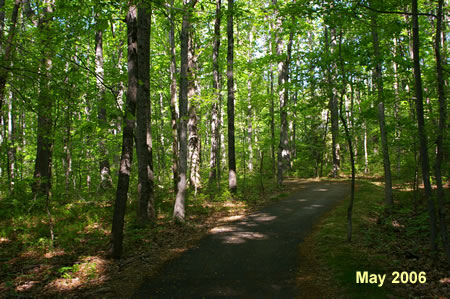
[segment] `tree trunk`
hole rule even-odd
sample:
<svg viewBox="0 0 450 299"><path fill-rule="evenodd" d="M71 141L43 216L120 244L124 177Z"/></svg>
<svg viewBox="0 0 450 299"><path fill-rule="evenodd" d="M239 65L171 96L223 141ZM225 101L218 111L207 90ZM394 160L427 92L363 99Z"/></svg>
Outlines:
<svg viewBox="0 0 450 299"><path fill-rule="evenodd" d="M221 7L221 0L216 0L216 17L214 27L213 50L213 87L215 94L215 98L212 105L211 118L211 141L210 164L210 168L209 179L211 183L215 180L219 183L217 172L218 170L218 166L220 163L220 150L219 143L220 145L219 126L219 106L221 103L221 95L220 72L219 62L220 40Z"/></svg>
<svg viewBox="0 0 450 299"><path fill-rule="evenodd" d="M107 125L107 119L105 98L104 71L103 44L103 30L97 30L95 38L95 61L96 69L95 67L97 89L99 93L98 96L98 123L100 128L99 149L101 158L99 163L100 177L100 189L106 190L112 187L112 180L110 170L110 164L108 158L108 154L106 146L106 141L104 137Z"/></svg>
<svg viewBox="0 0 450 299"><path fill-rule="evenodd" d="M179 169L178 188L174 208L173 219L178 222L185 222L185 205L187 181L187 133L188 103L188 79L187 75L188 71L188 45L190 26L191 28L190 20L196 0L184 0L184 10L181 33L180 32L181 54L180 83L179 110L179 125L180 123L179 132Z"/></svg>
<svg viewBox="0 0 450 299"><path fill-rule="evenodd" d="M253 116L252 103L252 87L251 74L250 70L248 74L247 85L248 92L247 95L247 137L249 157L248 162L248 166L249 172L253 172L253 163L252 130L252 120ZM249 41L248 58L248 62L251 68L252 60L253 36L254 35L255 27L253 24L252 28L249 33Z"/></svg>
<svg viewBox="0 0 450 299"><path fill-rule="evenodd" d="M413 60L415 83L416 107L416 111L418 126L418 131L420 147L420 151L422 170L422 175L425 191L425 196L428 206L429 216L430 222L431 244L432 251L437 252L437 238L436 215L435 207L432 194L429 171L430 170L428 153L426 129L425 128L423 102L423 94L421 74L419 50L419 35L418 10L417 0L412 0L412 10L413 32Z"/></svg>
<svg viewBox="0 0 450 299"><path fill-rule="evenodd" d="M116 195L113 216L112 230L111 234L112 238L112 258L120 258L122 254L122 248L124 221L131 169L133 154L133 145L136 108L138 85L137 44L137 9L135 5L130 5L126 19L127 25L128 47L128 86L124 116L122 150Z"/></svg>
<svg viewBox="0 0 450 299"><path fill-rule="evenodd" d="M382 58L379 47L378 30L377 28L376 15L372 15L371 22L372 35L373 41L374 53L376 64L375 70L376 76L376 83L378 94L378 118L379 122L383 157L384 174L385 184L385 207L388 212L392 209L393 201L392 184L390 164L387 135L385 124L385 117L384 100L383 89L382 66Z"/></svg>
<svg viewBox="0 0 450 299"><path fill-rule="evenodd" d="M0 70L0 113L2 110L3 104L5 97L5 87L7 82L11 64L13 52L14 46L13 48L13 43L17 21L18 14L19 10L22 0L15 0L15 4L14 4L11 18L9 31L8 38L6 42L6 46L4 52L2 64L2 68ZM3 28L2 28L0 36L1 40L3 39ZM4 19L4 13L3 13L1 22L3 27ZM3 1L0 5L5 3ZM4 9L4 6L0 8Z"/></svg>
<svg viewBox="0 0 450 299"><path fill-rule="evenodd" d="M437 140L436 139L437 152L435 164L435 169L437 190L438 212L441 236L445 252L448 262L450 262L450 246L448 238L445 205L445 192L443 188L442 181L441 167L444 160L444 151L445 149L444 142L446 135L447 108L443 68L443 61L441 57L441 52L440 48L441 40L442 17L443 5L444 0L438 0L437 21L436 28L434 49L435 53L436 66L437 84L439 104L439 122Z"/></svg>
<svg viewBox="0 0 450 299"><path fill-rule="evenodd" d="M170 105L171 117L172 139L172 169L174 190L174 194L177 194L178 174L178 115L176 107L177 102L176 95L177 90L176 83L176 60L175 37L175 31L174 16L173 9L169 9L169 13L170 29L169 33L170 55L170 70L169 68L170 76ZM174 0L171 0L171 8L174 4Z"/></svg>
<svg viewBox="0 0 450 299"><path fill-rule="evenodd" d="M234 39L233 28L234 0L228 0L228 9L227 32L228 43L227 54L227 78L228 98L227 102L228 130L228 153L229 175L229 188L232 193L236 193L237 189L236 158L235 160L235 134L234 117L235 119L234 104L235 99L234 86L233 68L234 58Z"/></svg>
<svg viewBox="0 0 450 299"><path fill-rule="evenodd" d="M137 61L138 65L137 72L137 80L138 82L136 104L136 151L138 162L138 194L137 219L139 224L143 225L155 217L153 184L154 185L152 169L149 165L151 160L152 151L151 138L147 140L148 127L150 116L150 80L149 76L150 70L150 41L151 19L151 9L144 4L140 4L138 8L137 29Z"/></svg>
<svg viewBox="0 0 450 299"><path fill-rule="evenodd" d="M188 108L189 112L188 129L189 137L188 141L190 169L190 184L195 188L195 195L200 185L200 143L198 131L198 126L199 118L197 114L198 101L194 98L198 93L196 78L197 66L195 52L195 48L192 29L189 31L188 46Z"/></svg>
<svg viewBox="0 0 450 299"><path fill-rule="evenodd" d="M53 102L50 93L49 79L48 76L40 76L38 102L37 111L38 117L37 140L37 144L35 164L34 174L33 193L35 193L35 197L47 196L51 187L51 172L53 145L53 112ZM50 1L45 3L44 13L39 23L40 30L44 33L45 32L44 36L49 36L50 26L52 10L52 4ZM41 66L41 72L45 74L49 73L52 63L49 51L45 48L49 41L47 40L42 40L43 51L42 54L43 58Z"/></svg>
<svg viewBox="0 0 450 299"><path fill-rule="evenodd" d="M329 107L331 118L332 149L332 156L333 160L332 175L334 177L338 177L340 168L340 157L339 134L339 127L338 122L339 118L338 111L338 99L336 87L334 86L334 82L336 82L336 63L332 62L331 69L328 70L328 75L329 95L330 99L329 103ZM329 55L333 55L336 45L336 34L334 28L331 29L331 45L328 44L328 31L326 26L325 29L325 45L326 51Z"/></svg>

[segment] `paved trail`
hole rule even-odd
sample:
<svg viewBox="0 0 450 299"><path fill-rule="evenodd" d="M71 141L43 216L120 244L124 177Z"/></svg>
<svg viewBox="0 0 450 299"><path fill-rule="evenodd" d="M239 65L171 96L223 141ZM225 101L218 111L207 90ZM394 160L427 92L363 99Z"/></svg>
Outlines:
<svg viewBox="0 0 450 299"><path fill-rule="evenodd" d="M215 229L194 248L187 251L181 257L170 262L163 268L157 278L146 280L134 294L134 298L198 298L221 297L270 298L292 298L301 293L301 289L297 292L295 279L297 270L301 267L301 260L298 260L298 246L311 230L313 225L323 213L330 209L339 201L345 198L348 193L349 185L345 183L333 182L306 182L301 184L303 189L290 195L285 199L262 209L246 217Z"/></svg>

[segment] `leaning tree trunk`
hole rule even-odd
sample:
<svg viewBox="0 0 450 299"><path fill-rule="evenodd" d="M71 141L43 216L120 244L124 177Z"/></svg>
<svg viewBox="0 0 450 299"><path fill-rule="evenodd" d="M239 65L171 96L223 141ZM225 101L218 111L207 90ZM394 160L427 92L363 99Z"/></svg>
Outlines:
<svg viewBox="0 0 450 299"><path fill-rule="evenodd" d="M438 202L438 211L440 227L440 231L445 253L449 262L450 262L450 246L448 238L445 205L445 192L443 188L442 181L441 167L444 160L444 142L446 134L447 106L443 70L443 62L440 51L443 8L443 0L438 0L437 20L435 42L434 46L436 63L437 84L439 104L439 121L438 134L436 142L437 148L437 154L435 164L436 181Z"/></svg>
<svg viewBox="0 0 450 299"><path fill-rule="evenodd" d="M175 201L173 217L176 222L185 222L185 206L187 182L187 133L188 103L188 79L187 75L188 69L188 43L190 27L191 27L190 20L196 0L184 0L184 10L181 33L180 34L181 52L180 85L179 108L179 155L178 190Z"/></svg>
<svg viewBox="0 0 450 299"><path fill-rule="evenodd" d="M152 151L151 138L147 139L147 133L150 127L148 127L150 116L150 80L149 76L150 72L150 41L151 19L151 9L144 4L140 4L138 8L137 31L137 59L138 63L137 78L138 82L136 104L136 151L138 162L138 194L137 217L138 223L142 225L148 222L155 217L154 200L154 190L153 172L150 166Z"/></svg>
<svg viewBox="0 0 450 299"><path fill-rule="evenodd" d="M113 258L120 258L122 254L122 248L124 221L131 169L133 154L133 145L135 121L136 105L138 85L137 45L137 9L135 5L130 5L127 16L128 56L128 86L124 116L122 150L117 187L114 209L111 235L112 239L112 251L111 253Z"/></svg>
<svg viewBox="0 0 450 299"><path fill-rule="evenodd" d="M219 106L221 102L221 95L220 72L219 64L220 38L221 9L221 0L216 0L216 17L214 27L213 52L213 89L215 93L215 98L212 104L211 119L211 143L210 166L209 180L211 184L215 179L219 185L219 182L217 173L218 169L218 165L220 164L219 145L220 141L219 130Z"/></svg>
<svg viewBox="0 0 450 299"><path fill-rule="evenodd" d="M384 171L385 187L385 207L387 211L390 211L393 204L392 182L391 175L389 153L388 147L387 134L385 124L385 115L384 100L383 89L382 66L382 59L379 47L379 43L376 17L374 14L371 19L371 24L374 52L375 57L376 61L376 85L378 93L378 115L381 139L382 146L383 160Z"/></svg>
<svg viewBox="0 0 450 299"><path fill-rule="evenodd" d="M427 137L424 119L423 98L423 93L421 75L419 49L419 40L418 5L416 0L412 0L412 10L413 32L413 62L415 82L416 108L416 113L418 125L418 131L420 147L420 151L422 170L422 175L425 191L425 196L428 206L429 217L430 221L431 247L435 253L437 250L437 235L436 214L434 202L432 197L432 193L429 170L430 170L428 152Z"/></svg>
<svg viewBox="0 0 450 299"><path fill-rule="evenodd" d="M236 193L237 189L236 158L235 157L235 126L234 121L235 117L234 106L235 97L234 88L233 65L234 61L234 39L233 28L234 0L228 0L228 9L227 32L228 45L227 50L227 80L228 98L227 102L228 128L228 153L229 175L229 188L232 193Z"/></svg>
<svg viewBox="0 0 450 299"><path fill-rule="evenodd" d="M99 99L98 104L98 123L100 128L99 149L101 158L99 163L100 177L100 188L104 190L108 189L112 187L112 181L110 169L110 164L108 158L108 154L106 146L105 133L107 125L106 102L105 104L106 97L104 81L104 69L103 46L103 30L97 30L95 38L95 61L96 69L95 67L97 89L99 93L98 96Z"/></svg>

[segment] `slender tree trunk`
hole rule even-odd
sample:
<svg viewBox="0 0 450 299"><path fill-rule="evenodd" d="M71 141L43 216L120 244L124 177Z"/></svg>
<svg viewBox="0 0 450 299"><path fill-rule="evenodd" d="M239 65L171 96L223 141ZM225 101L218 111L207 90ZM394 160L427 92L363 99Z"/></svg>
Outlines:
<svg viewBox="0 0 450 299"><path fill-rule="evenodd" d="M113 258L120 258L122 254L124 220L129 183L131 173L131 169L133 154L133 148L136 106L138 86L137 43L137 9L135 5L130 5L128 11L126 20L127 24L128 48L128 86L124 116L122 150L116 195L113 216L112 230L111 234L112 238L112 251L111 253Z"/></svg>
<svg viewBox="0 0 450 299"><path fill-rule="evenodd" d="M390 164L387 135L385 123L385 117L384 100L383 89L382 66L382 58L379 47L378 29L377 28L376 15L372 15L371 21L371 25L373 42L374 52L376 63L375 71L376 75L376 83L378 94L378 116L380 131L382 147L383 159L384 173L385 185L385 207L388 212L392 209L393 201L392 184Z"/></svg>
<svg viewBox="0 0 450 299"><path fill-rule="evenodd" d="M440 48L441 40L441 35L443 8L443 0L438 0L437 21L436 28L434 49L435 53L436 66L437 84L439 104L439 119L438 134L436 142L437 152L435 164L435 168L437 191L438 212L441 236L445 252L448 262L450 262L450 246L448 238L445 205L445 192L443 188L441 169L444 159L444 151L445 149L444 142L446 135L447 108L443 68L443 61L441 57L441 52Z"/></svg>
<svg viewBox="0 0 450 299"><path fill-rule="evenodd" d="M3 104L5 100L5 87L7 82L11 64L13 52L14 46L13 48L13 43L15 34L18 14L19 10L22 0L15 0L15 4L14 4L11 18L9 32L8 37L4 51L2 62L3 66L0 70L0 113L2 110ZM1 41L3 38L4 11L0 20L2 28L0 35ZM4 5L0 8L4 9ZM3 1L0 5L5 3ZM3 47L1 47L0 49L1 51Z"/></svg>
<svg viewBox="0 0 450 299"><path fill-rule="evenodd" d="M331 118L332 149L332 156L333 160L332 175L334 177L338 177L340 168L340 157L339 134L339 127L338 122L339 118L338 111L338 100L336 87L334 86L334 82L336 82L336 64L334 61L328 71L328 76L327 76L329 87L329 95L330 99L329 103L329 107ZM331 30L331 45L329 45L328 38L328 30L325 26L325 45L326 51L329 55L333 55L336 45L336 35L334 27Z"/></svg>
<svg viewBox="0 0 450 299"><path fill-rule="evenodd" d="M434 202L432 196L432 192L429 171L430 170L428 153L426 129L425 128L423 102L423 92L420 66L419 45L419 35L418 10L417 0L412 0L413 41L413 61L415 82L416 108L418 127L418 131L420 146L420 151L422 170L422 175L425 191L425 196L428 206L429 216L430 222L431 244L432 251L437 252L437 235L436 214Z"/></svg>
<svg viewBox="0 0 450 299"><path fill-rule="evenodd" d="M220 159L219 120L219 106L221 102L221 95L220 72L219 62L220 40L221 7L221 0L216 0L216 17L214 27L213 50L213 87L215 94L215 98L212 104L211 119L211 141L210 164L210 170L209 177L210 183L217 179L217 183L219 183L217 172L218 170L218 166L220 163Z"/></svg>
<svg viewBox="0 0 450 299"><path fill-rule="evenodd" d="M342 30L339 37L339 57L341 73L342 77L343 85L341 93L340 106L340 118L343 125L347 141L348 142L350 159L352 172L351 187L351 195L349 205L347 211L347 221L348 225L347 234L347 238L348 242L351 242L352 236L352 214L354 201L355 183L355 177L356 173L355 168L354 154L352 142L352 138L347 123L345 115L345 111L343 106L344 98L346 97L347 83L345 71L344 66L344 62L342 56Z"/></svg>
<svg viewBox="0 0 450 299"><path fill-rule="evenodd" d="M147 135L150 123L150 80L149 76L150 70L150 42L151 20L151 9L143 3L139 5L137 15L137 68L138 80L136 106L136 151L138 162L138 194L137 217L138 222L142 225L148 222L155 217L153 184L154 185L152 170L150 164L152 152L151 137L148 141Z"/></svg>
<svg viewBox="0 0 450 299"><path fill-rule="evenodd" d="M177 92L176 81L176 60L175 37L175 31L174 16L173 9L169 9L169 13L170 29L169 33L170 55L171 59L169 73L170 71L170 105L171 117L172 139L172 170L173 176L174 194L177 194L178 174L178 120L176 92ZM172 0L170 5L172 6L174 5L174 1Z"/></svg>
<svg viewBox="0 0 450 299"><path fill-rule="evenodd" d="M247 85L248 92L247 95L247 137L249 157L248 162L248 166L249 172L253 172L253 163L252 130L252 120L253 116L252 101L252 87L251 74L250 70L248 74ZM253 34L254 36L255 26L252 24L252 28L249 33L249 39L248 60L250 67L252 63Z"/></svg>
<svg viewBox="0 0 450 299"><path fill-rule="evenodd" d="M110 164L108 158L108 154L104 135L106 130L107 124L107 119L105 98L106 94L105 92L104 77L104 69L103 46L103 30L97 30L95 38L95 62L96 68L95 68L97 88L99 93L98 96L98 123L100 128L100 132L99 149L101 158L99 163L100 177L100 189L106 190L112 187L112 180L110 170Z"/></svg>
<svg viewBox="0 0 450 299"><path fill-rule="evenodd" d="M234 56L234 37L233 30L234 0L228 0L228 9L227 32L228 43L227 54L227 77L228 99L227 103L228 125L228 147L229 181L229 188L232 193L236 193L237 189L236 159L235 156L235 143L234 104L235 98L233 70Z"/></svg>
<svg viewBox="0 0 450 299"><path fill-rule="evenodd" d="M188 45L190 26L191 28L190 20L194 6L195 6L196 0L184 0L184 10L181 33L180 32L181 54L180 83L179 110L179 122L180 126L179 131L179 169L178 188L174 208L173 218L178 222L185 222L185 206L187 182L187 138L188 98Z"/></svg>
<svg viewBox="0 0 450 299"><path fill-rule="evenodd" d="M7 151L8 163L9 167L8 171L10 179L9 184L9 190L13 192L16 178L16 138L16 131L15 126L16 128L15 114L13 110L14 108L13 103L14 97L13 99L13 94L10 90L10 94L8 104L8 130Z"/></svg>

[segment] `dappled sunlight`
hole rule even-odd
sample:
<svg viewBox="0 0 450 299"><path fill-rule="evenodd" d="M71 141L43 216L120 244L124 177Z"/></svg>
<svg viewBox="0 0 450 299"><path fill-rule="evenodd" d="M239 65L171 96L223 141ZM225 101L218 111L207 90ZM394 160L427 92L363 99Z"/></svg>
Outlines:
<svg viewBox="0 0 450 299"><path fill-rule="evenodd" d="M326 192L329 190L325 188L316 188L318 189L314 189L311 191L318 192Z"/></svg>
<svg viewBox="0 0 450 299"><path fill-rule="evenodd" d="M52 258L56 256L61 256L65 255L65 251L61 249L55 249L55 250L47 252L44 255L44 257L48 259Z"/></svg>
<svg viewBox="0 0 450 299"><path fill-rule="evenodd" d="M235 215L233 216L229 216L223 217L219 219L218 220L218 221L223 222L229 222L242 219L245 218L245 215Z"/></svg>
<svg viewBox="0 0 450 299"><path fill-rule="evenodd" d="M239 231L237 232L232 232L231 234L223 236L223 242L227 244L241 244L246 242L249 240L263 240L267 239L267 236L263 234L256 232L243 232Z"/></svg>
<svg viewBox="0 0 450 299"><path fill-rule="evenodd" d="M297 199L298 202L306 202L309 200L303 199Z"/></svg>
<svg viewBox="0 0 450 299"><path fill-rule="evenodd" d="M253 220L260 222L272 221L276 219L277 217L278 216L273 216L266 213L257 213L259 214L254 214L248 217L251 218Z"/></svg>
<svg viewBox="0 0 450 299"><path fill-rule="evenodd" d="M4 237L0 237L0 244L6 244L10 242L10 239Z"/></svg>

